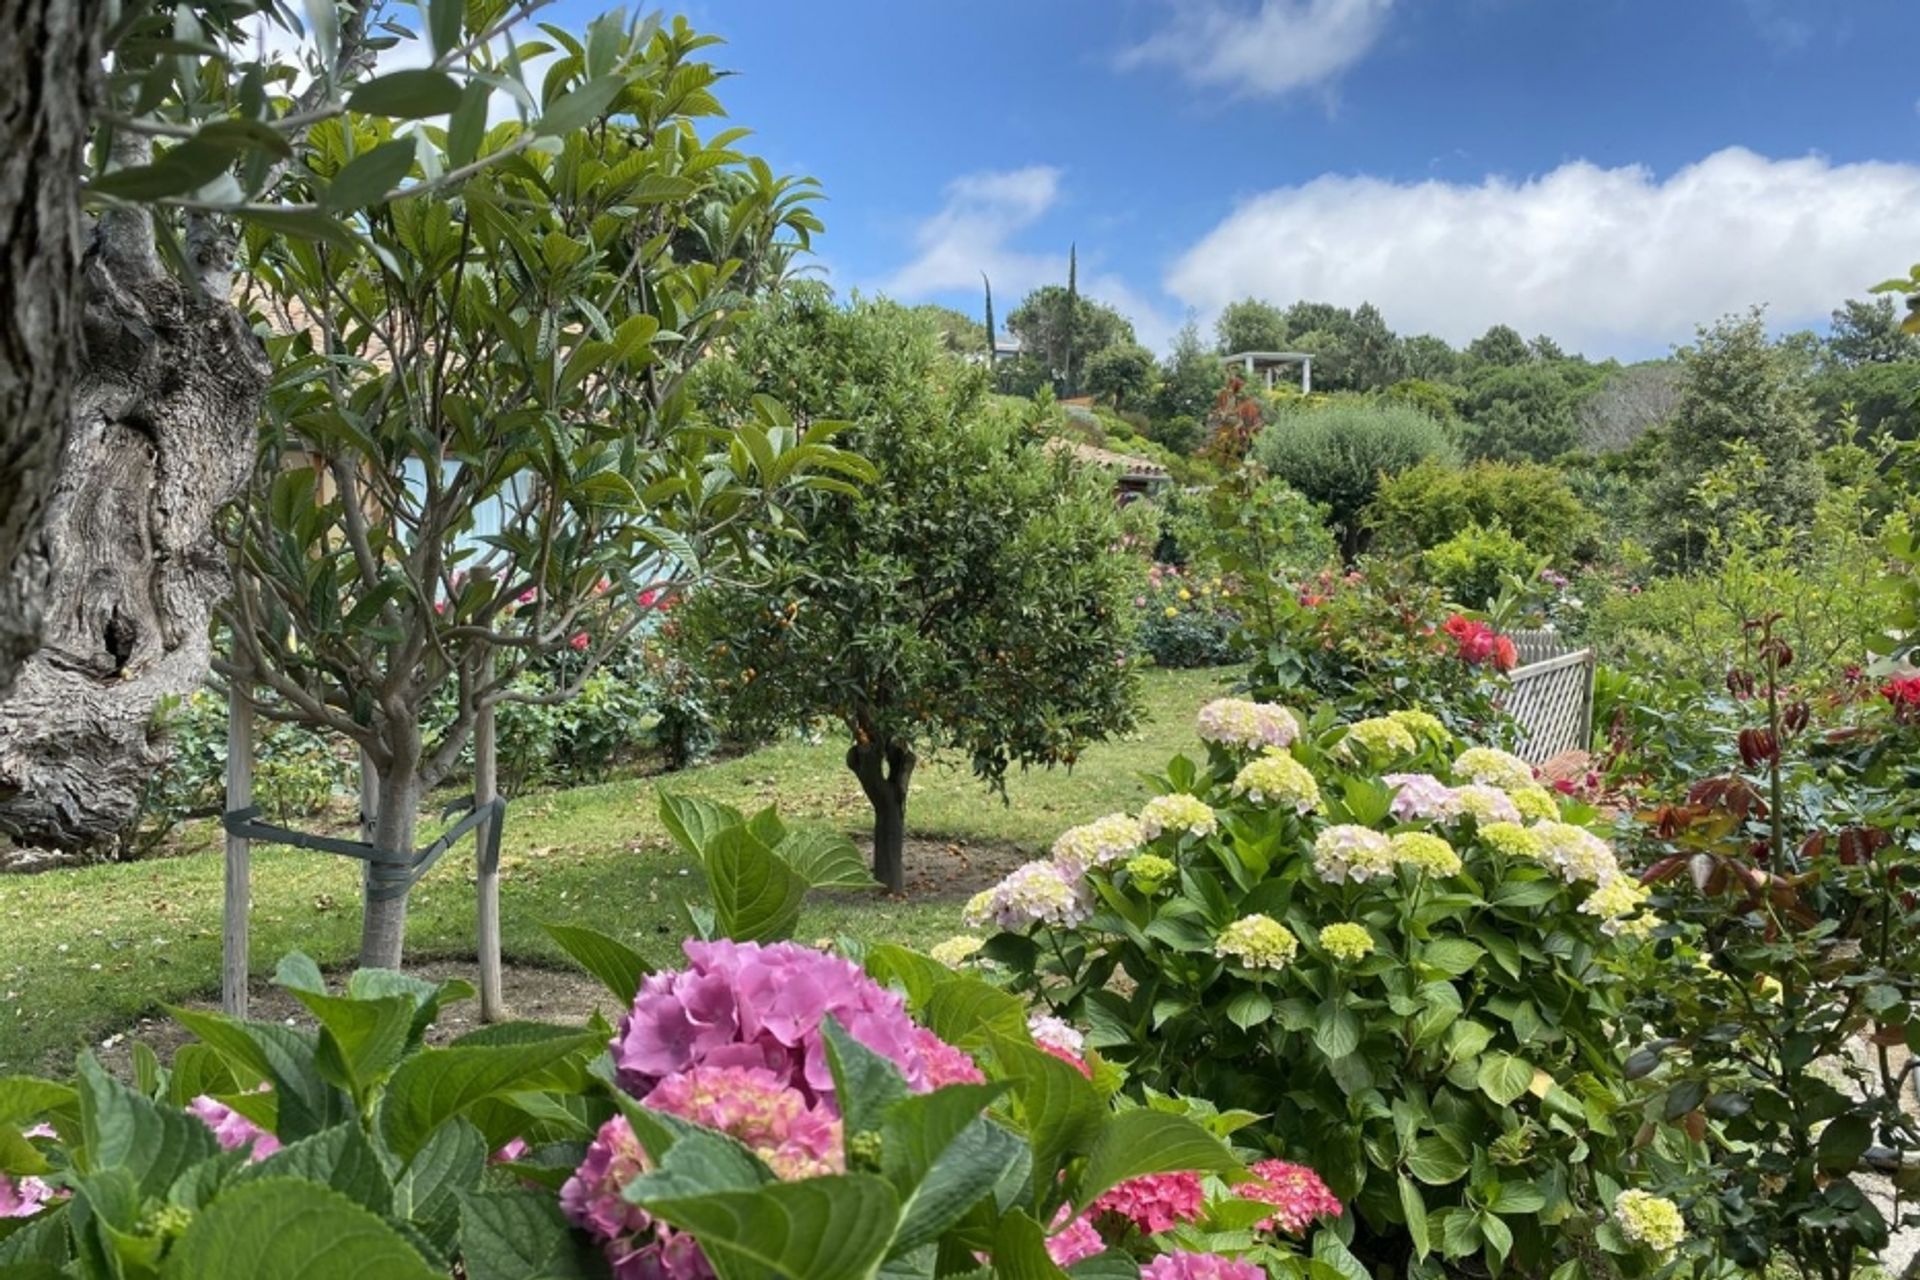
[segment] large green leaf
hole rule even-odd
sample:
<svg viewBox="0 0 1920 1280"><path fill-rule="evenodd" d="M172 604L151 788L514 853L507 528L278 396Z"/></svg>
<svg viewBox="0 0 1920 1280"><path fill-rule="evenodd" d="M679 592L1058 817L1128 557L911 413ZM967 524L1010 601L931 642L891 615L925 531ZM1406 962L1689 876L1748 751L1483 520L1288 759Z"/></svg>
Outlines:
<svg viewBox="0 0 1920 1280"><path fill-rule="evenodd" d="M77 1095L70 1086L51 1081L23 1075L0 1077L0 1125L29 1125L47 1112L73 1104Z"/></svg>
<svg viewBox="0 0 1920 1280"><path fill-rule="evenodd" d="M459 1196L477 1188L485 1168L489 1146L477 1128L461 1117L441 1125L395 1180L393 1191L393 1217L414 1224L444 1249L453 1243Z"/></svg>
<svg viewBox="0 0 1920 1280"><path fill-rule="evenodd" d="M899 1069L893 1062L868 1048L849 1034L835 1019L830 1016L822 1022L821 1030L835 1087L835 1096L841 1111L845 1132L849 1135L880 1131L883 1114L908 1095L906 1083Z"/></svg>
<svg viewBox="0 0 1920 1280"><path fill-rule="evenodd" d="M1524 1059L1503 1053L1489 1053L1481 1059L1477 1077L1478 1087L1498 1105L1508 1106L1527 1092L1534 1078L1535 1068Z"/></svg>
<svg viewBox="0 0 1920 1280"><path fill-rule="evenodd" d="M888 1181L870 1174L848 1174L791 1182L773 1182L754 1191L727 1191L691 1197L643 1201L643 1207L655 1217L694 1235L710 1257L764 1270L784 1280L856 1280L870 1275L887 1252L899 1217L899 1199Z"/></svg>
<svg viewBox="0 0 1920 1280"><path fill-rule="evenodd" d="M863 958L866 972L882 985L897 985L904 990L909 1008L918 1011L926 1006L937 986L953 978L952 970L925 955L894 943L883 943L867 948Z"/></svg>
<svg viewBox="0 0 1920 1280"><path fill-rule="evenodd" d="M1463 975L1473 968L1485 953L1484 948L1475 943L1459 938L1440 938L1427 943L1419 950L1419 962L1451 977Z"/></svg>
<svg viewBox="0 0 1920 1280"><path fill-rule="evenodd" d="M393 1208L393 1185L378 1155L357 1123L348 1122L286 1146L260 1162L243 1166L234 1176L235 1182L275 1177L296 1177L327 1185L374 1213L385 1215Z"/></svg>
<svg viewBox="0 0 1920 1280"><path fill-rule="evenodd" d="M870 889L879 887L857 847L844 834L816 827L791 829L773 850L812 888Z"/></svg>
<svg viewBox="0 0 1920 1280"><path fill-rule="evenodd" d="M1001 1220L993 1244L993 1275L996 1280L1066 1280L1066 1275L1047 1253L1045 1232L1035 1220L1017 1209L1009 1212Z"/></svg>
<svg viewBox="0 0 1920 1280"><path fill-rule="evenodd" d="M349 211L381 202L406 178L413 165L416 153L416 142L409 137L380 144L347 163L320 194L320 204L324 210Z"/></svg>
<svg viewBox="0 0 1920 1280"><path fill-rule="evenodd" d="M774 941L789 937L798 920L808 885L743 825L719 831L706 845L704 862L719 931L723 936L739 941Z"/></svg>
<svg viewBox="0 0 1920 1280"><path fill-rule="evenodd" d="M339 1193L307 1180L262 1179L235 1187L197 1215L170 1252L164 1273L168 1280L204 1280L208 1277L271 1277L275 1280L436 1280L436 1274L395 1228Z"/></svg>
<svg viewBox="0 0 1920 1280"><path fill-rule="evenodd" d="M1154 1173L1186 1171L1223 1174L1239 1170L1241 1166L1224 1143L1189 1118L1155 1110L1136 1109L1108 1116L1088 1154L1076 1192L1076 1203L1084 1207L1106 1191L1128 1179Z"/></svg>
<svg viewBox="0 0 1920 1280"><path fill-rule="evenodd" d="M631 1006L642 981L653 969L633 948L605 934L587 927L546 922L542 922L542 928L571 958L606 987L618 1000L622 1008Z"/></svg>
<svg viewBox="0 0 1920 1280"><path fill-rule="evenodd" d="M1032 1153L1034 1203L1041 1206L1052 1197L1058 1171L1073 1157L1090 1151L1101 1134L1108 1108L1098 1091L1074 1066L1032 1046L1000 1036L993 1040L993 1051L1003 1070L1012 1078Z"/></svg>
<svg viewBox="0 0 1920 1280"><path fill-rule="evenodd" d="M331 1081L361 1097L398 1062L407 1045L416 1008L413 999L403 995L372 999L356 999L296 988L290 993L308 1009L324 1029L316 1059L317 1068Z"/></svg>
<svg viewBox="0 0 1920 1280"><path fill-rule="evenodd" d="M936 986L926 1003L924 1021L933 1032L948 1043L966 1049L982 1048L996 1035L1018 1039L1026 1034L1026 1008L1018 998L977 978L964 976L949 978Z"/></svg>
<svg viewBox="0 0 1920 1280"><path fill-rule="evenodd" d="M295 1141L329 1128L348 1117L347 1098L327 1081L318 1066L319 1039L316 1033L275 1023L236 1020L218 1014L171 1006L167 1011L208 1045L253 1076L264 1077L273 1084L277 1118L274 1132L283 1141Z"/></svg>
<svg viewBox="0 0 1920 1280"><path fill-rule="evenodd" d="M534 123L534 132L540 136L562 137L586 126L601 116L626 85L625 77L615 74L596 77L551 103Z"/></svg>
<svg viewBox="0 0 1920 1280"><path fill-rule="evenodd" d="M354 90L348 100L348 108L361 113L405 119L415 119L451 113L459 104L462 91L459 83L446 73L429 68L410 68L387 73L362 82Z"/></svg>
<svg viewBox="0 0 1920 1280"><path fill-rule="evenodd" d="M401 1159L410 1159L423 1146L435 1129L481 1098L514 1089L575 1052L598 1044L601 1038L593 1033L577 1034L557 1031L546 1038L506 1044L469 1045L425 1050L404 1062L389 1080L378 1114L379 1131L388 1148Z"/></svg>
<svg viewBox="0 0 1920 1280"><path fill-rule="evenodd" d="M1437 1134L1419 1138L1407 1160L1407 1171L1420 1182L1436 1186L1449 1184L1466 1175L1469 1165L1468 1158L1458 1145L1449 1138Z"/></svg>
<svg viewBox="0 0 1920 1280"><path fill-rule="evenodd" d="M1339 996L1335 995L1327 999L1319 1007L1315 1018L1314 1039L1316 1044L1327 1057L1336 1059L1345 1057L1358 1049L1362 1036L1360 1020Z"/></svg>
<svg viewBox="0 0 1920 1280"><path fill-rule="evenodd" d="M709 840L725 829L744 825L746 819L738 810L721 803L694 796L662 793L659 802L659 816L669 832L685 851L696 858L703 858Z"/></svg>
<svg viewBox="0 0 1920 1280"><path fill-rule="evenodd" d="M78 1084L85 1171L125 1170L142 1195L162 1196L184 1170L217 1154L219 1147L210 1128L191 1114L154 1103L108 1075L90 1052L80 1058Z"/></svg>
<svg viewBox="0 0 1920 1280"><path fill-rule="evenodd" d="M522 1189L473 1193L460 1198L459 1249L468 1280L585 1280L603 1274L595 1257L585 1252L550 1194Z"/></svg>
<svg viewBox="0 0 1920 1280"><path fill-rule="evenodd" d="M894 1247L896 1253L932 1242L990 1192L1019 1147L1019 1140L986 1115L985 1108L1010 1086L1001 1082L977 1085L955 1085L902 1100L888 1108L882 1125L882 1171L903 1197L902 1221Z"/></svg>

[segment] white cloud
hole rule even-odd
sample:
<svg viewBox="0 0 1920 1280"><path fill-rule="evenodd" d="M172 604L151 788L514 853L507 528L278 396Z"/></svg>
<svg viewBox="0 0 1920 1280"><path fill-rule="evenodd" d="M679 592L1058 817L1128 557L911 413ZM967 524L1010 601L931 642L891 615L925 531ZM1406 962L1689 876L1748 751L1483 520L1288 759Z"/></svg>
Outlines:
<svg viewBox="0 0 1920 1280"><path fill-rule="evenodd" d="M1038 165L1014 170L978 173L961 177L948 185L942 210L922 223L915 236L917 255L885 280L880 289L893 296L914 300L938 291L978 288L983 271L1005 292L1016 296L1052 277L1052 258L1013 250L1007 242L1034 224L1054 206L1059 196L1060 170Z"/></svg>
<svg viewBox="0 0 1920 1280"><path fill-rule="evenodd" d="M1329 83L1367 54L1382 35L1393 0L1259 0L1251 9L1241 0L1181 0L1164 28L1118 56L1122 70L1157 64L1173 67L1196 85L1252 95L1277 96Z"/></svg>
<svg viewBox="0 0 1920 1280"><path fill-rule="evenodd" d="M1059 252L1037 253L1017 247L1013 242L1056 207L1062 194L1060 169L1037 165L1011 170L982 172L964 176L947 185L943 207L922 223L915 234L916 256L875 285L878 291L905 301L919 301L940 293L980 294L982 272L992 281L998 315L1003 319L1029 291L1042 285L1067 281L1069 257L1064 246ZM1085 246L1080 253L1079 287L1083 295L1114 307L1133 322L1140 341L1157 350L1165 345L1174 328L1151 302L1114 273L1100 270Z"/></svg>
<svg viewBox="0 0 1920 1280"><path fill-rule="evenodd" d="M1755 303L1767 304L1771 323L1785 328L1812 322L1911 258L1910 215L1920 197L1920 166L1888 163L1833 164L1821 157L1776 160L1728 147L1659 181L1643 166L1604 169L1581 160L1519 183L1493 176L1476 185L1331 176L1265 193L1243 204L1173 263L1165 279L1168 292L1206 313L1249 293L1283 303L1302 297L1350 305L1371 300L1400 333L1431 331L1459 343L1502 321L1592 354L1636 354L1690 338L1694 325Z"/></svg>

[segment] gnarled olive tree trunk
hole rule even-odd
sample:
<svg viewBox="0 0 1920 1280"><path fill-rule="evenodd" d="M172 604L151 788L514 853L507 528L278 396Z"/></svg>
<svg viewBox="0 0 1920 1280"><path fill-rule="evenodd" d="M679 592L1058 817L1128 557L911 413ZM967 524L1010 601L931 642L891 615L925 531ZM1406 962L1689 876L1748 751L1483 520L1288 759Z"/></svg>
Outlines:
<svg viewBox="0 0 1920 1280"><path fill-rule="evenodd" d="M0 698L4 698L21 666L38 643L47 560L41 529L68 415L69 395L79 361L78 284L85 237L79 192L98 54L96 26L106 7L83 0L0 0Z"/></svg>
<svg viewBox="0 0 1920 1280"><path fill-rule="evenodd" d="M237 494L254 461L257 417L269 370L263 347L228 300L231 270L222 236L189 233L199 279L183 280L160 267L148 214L130 210L103 216L92 230L78 284L79 338L53 486L39 540L27 548L23 571L39 588L41 636L0 708L0 829L23 843L70 849L100 843L123 830L136 818L143 789L160 760L152 741L156 710L165 698L192 693L208 672L210 610L227 588L226 560L213 532L218 509Z"/></svg>

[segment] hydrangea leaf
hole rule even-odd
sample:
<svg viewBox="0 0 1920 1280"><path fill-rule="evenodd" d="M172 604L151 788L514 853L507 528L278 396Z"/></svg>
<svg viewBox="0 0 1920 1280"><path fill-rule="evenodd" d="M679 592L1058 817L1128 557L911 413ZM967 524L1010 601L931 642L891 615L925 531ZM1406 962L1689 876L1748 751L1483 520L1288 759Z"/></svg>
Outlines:
<svg viewBox="0 0 1920 1280"><path fill-rule="evenodd" d="M278 1280L332 1280L341 1276L377 1277L381 1280L434 1280L434 1273L407 1240L379 1217L330 1188L300 1179L273 1177L235 1186L197 1216L170 1252L164 1274L168 1280L186 1280L210 1276L270 1276Z"/></svg>

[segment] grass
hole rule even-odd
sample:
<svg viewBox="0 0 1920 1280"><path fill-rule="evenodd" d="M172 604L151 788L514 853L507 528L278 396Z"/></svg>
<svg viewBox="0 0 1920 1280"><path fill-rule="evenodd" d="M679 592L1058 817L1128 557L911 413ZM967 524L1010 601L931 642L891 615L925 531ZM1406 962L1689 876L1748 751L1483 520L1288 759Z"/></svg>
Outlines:
<svg viewBox="0 0 1920 1280"><path fill-rule="evenodd" d="M0 1072L40 1069L162 1004L218 992L223 868L212 823L182 831L182 856L0 879ZM670 961L682 932L677 903L701 891L692 863L669 841L657 818L657 784L753 810L777 802L783 815L861 833L870 813L842 759L844 745L830 739L817 745L796 742L660 779L636 779L528 796L510 807L504 832L502 907L504 948L509 961L558 962L561 956L538 927L543 919L589 925L632 943L655 961ZM1175 751L1193 750L1192 713L1221 687L1222 672L1148 672L1144 726L1136 737L1090 749L1072 771L1036 771L1010 778L1006 805L975 781L963 762L931 762L916 772L909 810L909 830L916 838L1039 849L1075 821L1135 805L1146 795L1138 775L1159 770ZM255 846L251 954L256 974L270 973L281 954L300 949L326 965L349 964L358 946L358 865L346 859L281 847ZM926 944L959 930L964 888L911 900L835 896L811 903L798 929L802 939L841 934ZM474 914L465 846L429 873L413 893L407 944L410 959L471 957Z"/></svg>

